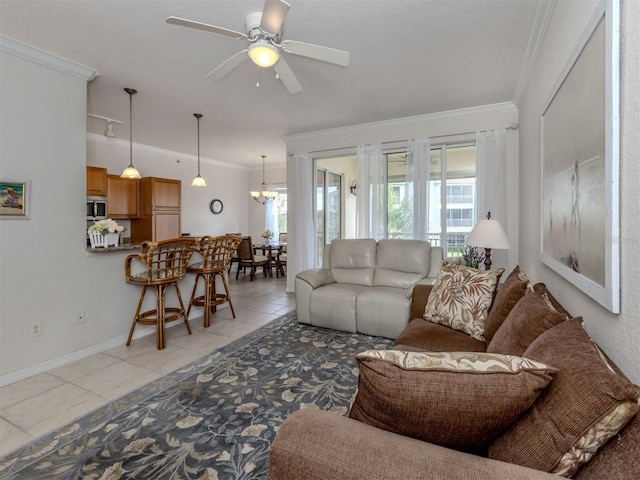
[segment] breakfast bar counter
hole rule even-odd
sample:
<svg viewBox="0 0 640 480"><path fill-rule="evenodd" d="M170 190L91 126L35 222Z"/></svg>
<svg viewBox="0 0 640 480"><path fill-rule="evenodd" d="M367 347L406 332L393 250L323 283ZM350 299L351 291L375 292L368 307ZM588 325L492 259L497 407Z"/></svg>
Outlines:
<svg viewBox="0 0 640 480"><path fill-rule="evenodd" d="M85 250L90 253L104 253L119 252L132 251L136 250L139 251L141 244L139 243L125 243L118 244L118 246L101 247L93 248L89 247Z"/></svg>

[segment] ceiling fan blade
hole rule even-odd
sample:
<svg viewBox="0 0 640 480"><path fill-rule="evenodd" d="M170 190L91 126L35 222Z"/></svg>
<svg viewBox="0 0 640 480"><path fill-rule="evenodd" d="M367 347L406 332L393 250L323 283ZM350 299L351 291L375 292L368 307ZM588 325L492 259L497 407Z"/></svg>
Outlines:
<svg viewBox="0 0 640 480"><path fill-rule="evenodd" d="M208 78L215 80L219 80L221 79L243 63L247 58L248 60L247 49L240 51L228 59L205 76Z"/></svg>
<svg viewBox="0 0 640 480"><path fill-rule="evenodd" d="M297 41L285 40L280 45L283 50L288 53L302 56L346 67L349 62L349 53L345 51Z"/></svg>
<svg viewBox="0 0 640 480"><path fill-rule="evenodd" d="M287 90L291 95L301 92L303 89L300 83L291 69L282 56L281 56L277 63L275 64L274 69Z"/></svg>
<svg viewBox="0 0 640 480"><path fill-rule="evenodd" d="M260 30L274 37L279 32L290 7L289 4L282 0L265 0L260 26Z"/></svg>
<svg viewBox="0 0 640 480"><path fill-rule="evenodd" d="M166 19L166 23L210 32L227 36L233 38L247 38L247 36L243 33L212 25L190 20L171 16Z"/></svg>

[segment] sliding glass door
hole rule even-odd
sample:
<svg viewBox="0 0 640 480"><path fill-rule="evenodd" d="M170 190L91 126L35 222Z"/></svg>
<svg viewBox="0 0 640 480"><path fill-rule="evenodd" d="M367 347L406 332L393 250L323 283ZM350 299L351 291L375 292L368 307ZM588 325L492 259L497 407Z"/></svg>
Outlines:
<svg viewBox="0 0 640 480"><path fill-rule="evenodd" d="M316 226L317 266L322 266L322 252L325 244L330 244L333 239L341 238L342 224L342 198L343 182L342 175L320 167L316 167L316 197L315 214Z"/></svg>

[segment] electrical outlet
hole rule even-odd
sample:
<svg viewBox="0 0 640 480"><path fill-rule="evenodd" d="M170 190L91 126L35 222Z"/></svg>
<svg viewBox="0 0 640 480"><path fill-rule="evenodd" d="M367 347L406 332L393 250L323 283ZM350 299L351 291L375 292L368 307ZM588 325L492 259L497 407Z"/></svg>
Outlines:
<svg viewBox="0 0 640 480"><path fill-rule="evenodd" d="M86 320L84 311L81 311L77 314L76 319L76 325L80 325L85 324Z"/></svg>
<svg viewBox="0 0 640 480"><path fill-rule="evenodd" d="M40 336L42 333L42 322L35 322L30 325L30 332L31 336L35 337L36 336Z"/></svg>

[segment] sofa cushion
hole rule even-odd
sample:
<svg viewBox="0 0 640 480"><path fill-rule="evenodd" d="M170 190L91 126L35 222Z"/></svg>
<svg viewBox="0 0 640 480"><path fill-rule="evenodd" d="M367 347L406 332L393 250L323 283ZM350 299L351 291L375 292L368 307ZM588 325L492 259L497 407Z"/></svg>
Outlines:
<svg viewBox="0 0 640 480"><path fill-rule="evenodd" d="M357 355L359 370L358 392L350 411L350 417L379 428L444 446L461 449L471 449L481 446L499 434L528 409L554 376L556 370L541 363L518 357L465 352L403 352L395 350L370 350Z"/></svg>
<svg viewBox="0 0 640 480"><path fill-rule="evenodd" d="M467 334L458 330L454 330L446 326L437 324L422 318L413 318L396 339L394 345L394 349L403 350L408 347L425 351L446 352L456 351L477 352L485 352L486 348L486 344L473 338Z"/></svg>
<svg viewBox="0 0 640 480"><path fill-rule="evenodd" d="M401 333L406 326L409 318L410 300L406 297L404 289L391 287L375 286L358 293L356 301L356 317L357 331L368 335L384 337L394 339Z"/></svg>
<svg viewBox="0 0 640 480"><path fill-rule="evenodd" d="M438 276L429 296L423 317L427 320L465 332L475 339L484 342L484 328L488 311L493 301L499 279L504 269L494 269L487 271L481 271L469 267L448 263L443 261Z"/></svg>
<svg viewBox="0 0 640 480"><path fill-rule="evenodd" d="M387 239L378 241L376 257L376 267L373 282L373 286L384 286L408 289L415 283L428 275L430 268L431 246L429 242L417 240L402 240Z"/></svg>
<svg viewBox="0 0 640 480"><path fill-rule="evenodd" d="M510 312L487 346L487 353L500 353L514 355L522 355L527 348L539 335L563 321L568 317L557 311L552 304L544 288L537 291L529 291L520 299Z"/></svg>
<svg viewBox="0 0 640 480"><path fill-rule="evenodd" d="M520 269L517 265L504 282L498 289L494 300L485 323L484 333L485 343L490 343L493 337L517 302L524 296L530 283L528 278Z"/></svg>
<svg viewBox="0 0 640 480"><path fill-rule="evenodd" d="M309 308L311 321L312 325L355 333L357 332L356 317L356 299L359 293L365 291L370 287L360 285L332 283L315 289L310 293Z"/></svg>
<svg viewBox="0 0 640 480"><path fill-rule="evenodd" d="M345 283L369 286L372 286L374 273L376 264L376 256L377 242L372 239L336 239L331 242L329 265L335 283Z"/></svg>
<svg viewBox="0 0 640 480"><path fill-rule="evenodd" d="M578 317L561 323L540 335L529 347L524 354L527 358L555 366L558 370L558 374L547 390L543 392L530 411L490 445L489 454L491 458L568 476L572 475L580 465L588 461L600 446L619 431L637 412L640 389L621 376L614 372L583 327L582 319Z"/></svg>

